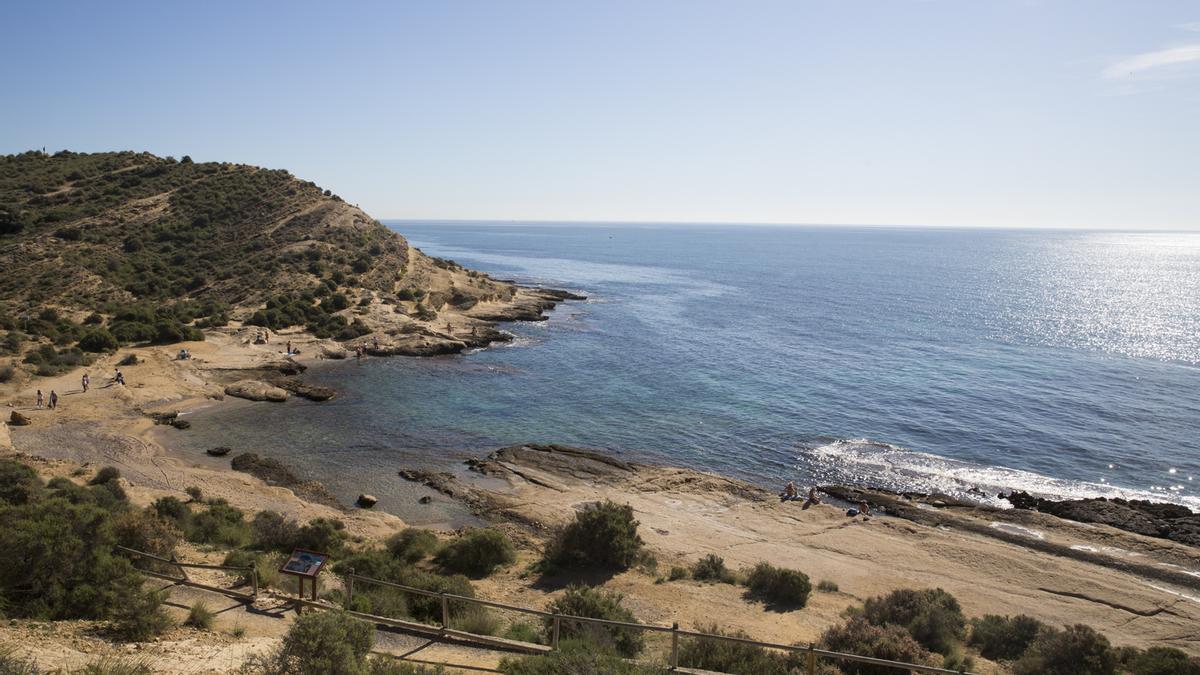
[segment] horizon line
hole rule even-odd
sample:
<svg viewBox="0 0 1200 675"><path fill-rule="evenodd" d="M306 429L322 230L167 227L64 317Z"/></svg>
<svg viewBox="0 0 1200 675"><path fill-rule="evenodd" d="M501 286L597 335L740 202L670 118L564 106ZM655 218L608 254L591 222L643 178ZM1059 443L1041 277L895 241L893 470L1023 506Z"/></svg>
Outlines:
<svg viewBox="0 0 1200 675"><path fill-rule="evenodd" d="M894 229L988 230L1086 231L1163 233L1169 232L1200 233L1200 225L1190 226L1155 226L1151 227L1090 225L964 225L880 223L821 223L729 221L636 220L552 219L486 218L482 219L462 218L441 218L385 217L378 220L386 222L466 224L470 223L483 224L552 226L557 225L677 225L711 227L770 227L825 228Z"/></svg>

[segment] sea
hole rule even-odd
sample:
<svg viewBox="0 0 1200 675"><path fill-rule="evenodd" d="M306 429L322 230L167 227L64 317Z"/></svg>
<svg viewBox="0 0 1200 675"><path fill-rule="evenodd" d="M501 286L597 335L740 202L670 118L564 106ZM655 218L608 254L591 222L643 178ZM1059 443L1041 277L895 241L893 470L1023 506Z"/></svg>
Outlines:
<svg viewBox="0 0 1200 675"><path fill-rule="evenodd" d="M606 450L628 459L695 468L782 489L784 484L855 483L903 491L936 492L1002 506L998 492L1017 489L1053 497L1116 496L1182 503L1200 511L1200 232L1145 232L571 223L389 221L417 248L503 279L582 293L587 301L562 303L545 321L504 324L513 342L461 355L432 358L371 358L314 367L307 377L340 391L333 401L221 406L192 415L193 428L177 442L195 457L212 444L278 457L307 476L322 479L349 502L361 490L381 495L381 507L413 517L411 490L396 472L408 468L461 471L464 460L516 443L559 443Z"/></svg>

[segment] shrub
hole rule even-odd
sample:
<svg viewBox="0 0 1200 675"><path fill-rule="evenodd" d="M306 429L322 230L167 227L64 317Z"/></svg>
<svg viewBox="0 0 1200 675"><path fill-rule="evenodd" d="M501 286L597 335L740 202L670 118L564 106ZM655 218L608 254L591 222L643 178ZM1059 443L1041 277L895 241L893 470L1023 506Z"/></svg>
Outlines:
<svg viewBox="0 0 1200 675"><path fill-rule="evenodd" d="M174 623L162 607L166 595L165 591L137 592L125 602L116 607L113 614L112 632L117 638L128 641L143 641L167 631Z"/></svg>
<svg viewBox="0 0 1200 675"><path fill-rule="evenodd" d="M118 349L119 344L115 336L109 331L103 328L92 328L83 335L78 343L78 347L85 352L114 352Z"/></svg>
<svg viewBox="0 0 1200 675"><path fill-rule="evenodd" d="M79 669L71 671L71 675L152 675L156 671L146 660L133 660L109 656L105 656L84 666Z"/></svg>
<svg viewBox="0 0 1200 675"><path fill-rule="evenodd" d="M183 624L203 630L211 630L215 619L215 613L202 601L198 601L190 607L188 617Z"/></svg>
<svg viewBox="0 0 1200 675"><path fill-rule="evenodd" d="M828 629L822 636L820 642L824 649L921 665L933 665L929 653L902 628L894 625L879 626L873 625L861 617L855 617L842 624ZM895 669L885 666L839 661L838 666L845 675L894 675Z"/></svg>
<svg viewBox="0 0 1200 675"><path fill-rule="evenodd" d="M0 646L0 672L4 675L41 675L42 672L34 659L17 656L15 648L6 646Z"/></svg>
<svg viewBox="0 0 1200 675"><path fill-rule="evenodd" d="M194 486L185 487L185 492L193 502L203 502L203 491L198 487Z"/></svg>
<svg viewBox="0 0 1200 675"><path fill-rule="evenodd" d="M630 623L638 623L632 612L622 606L623 595L594 587L572 585L567 588L563 595L553 601L548 607L548 611L571 616L605 619ZM560 623L560 638L576 638L613 648L620 655L630 658L641 652L644 646L644 636L640 630L630 628L587 623L562 619ZM553 619L548 617L545 621L547 631L552 630Z"/></svg>
<svg viewBox="0 0 1200 675"><path fill-rule="evenodd" d="M101 485L117 479L121 476L120 472L116 467L108 466L100 469L95 476L89 483L91 485Z"/></svg>
<svg viewBox="0 0 1200 675"><path fill-rule="evenodd" d="M8 383L16 377L17 370L11 364L6 364L4 365L0 365L0 384Z"/></svg>
<svg viewBox="0 0 1200 675"><path fill-rule="evenodd" d="M181 537L181 531L173 522L158 516L154 509L133 510L113 516L113 528L117 544L160 557L171 558ZM170 571L174 572L175 568L171 566ZM141 561L137 564L142 564L147 561Z"/></svg>
<svg viewBox="0 0 1200 675"><path fill-rule="evenodd" d="M725 583L734 583L735 579L733 572L726 567L723 558L714 554L708 554L693 565L690 576L694 579L705 581L715 581Z"/></svg>
<svg viewBox="0 0 1200 675"><path fill-rule="evenodd" d="M817 590L821 592L834 593L840 591L837 583L827 580L821 580L817 586Z"/></svg>
<svg viewBox="0 0 1200 675"><path fill-rule="evenodd" d="M501 620L492 612L482 607L476 607L474 611L467 612L451 618L451 626L455 629L478 635L494 635L499 632Z"/></svg>
<svg viewBox="0 0 1200 675"><path fill-rule="evenodd" d="M387 548L392 556L408 564L415 563L435 553L439 543L437 537L432 531L418 528L407 528L391 536L387 542Z"/></svg>
<svg viewBox="0 0 1200 675"><path fill-rule="evenodd" d="M679 665L686 667L716 672L752 675L762 673L778 673L787 671L781 657L755 645L708 638L692 638L683 640L679 652ZM739 631L726 632L713 625L697 628L700 632L744 638L750 638L749 634Z"/></svg>
<svg viewBox="0 0 1200 675"><path fill-rule="evenodd" d="M540 644L543 642L540 629L534 624L526 621L520 621L510 625L503 635L507 639L529 643Z"/></svg>
<svg viewBox="0 0 1200 675"><path fill-rule="evenodd" d="M507 536L499 530L488 528L469 530L442 548L435 558L435 562L449 571L478 577L487 575L498 568L515 562L515 551Z"/></svg>
<svg viewBox="0 0 1200 675"><path fill-rule="evenodd" d="M929 650L948 655L965 637L966 620L956 599L944 590L938 588L921 590L902 589L885 596L868 599L864 607L864 617L874 625L894 624L903 627L921 644Z"/></svg>
<svg viewBox="0 0 1200 675"><path fill-rule="evenodd" d="M995 615L986 615L981 618L973 619L969 642L984 657L991 660L1015 660L1023 654L1044 626L1040 621L1024 615L1012 617Z"/></svg>
<svg viewBox="0 0 1200 675"><path fill-rule="evenodd" d="M1200 659L1188 657L1185 653L1178 649L1166 647L1152 647L1144 651L1139 651L1135 653L1123 664L1131 675L1200 675Z"/></svg>
<svg viewBox="0 0 1200 675"><path fill-rule="evenodd" d="M347 537L344 524L341 520L322 518L316 518L298 529L296 537L296 546L332 555L339 555L342 551Z"/></svg>
<svg viewBox="0 0 1200 675"><path fill-rule="evenodd" d="M193 514L189 506L174 496L166 496L156 500L150 508L160 517L171 522L182 532L188 532L191 527Z"/></svg>
<svg viewBox="0 0 1200 675"><path fill-rule="evenodd" d="M245 545L250 539L249 527L241 511L223 502L214 502L207 510L192 517L192 524L186 533L190 542L216 544L235 548Z"/></svg>
<svg viewBox="0 0 1200 675"><path fill-rule="evenodd" d="M254 545L258 548L265 550L274 550L289 551L296 547L300 528L295 522L274 511L260 511L255 515L251 524Z"/></svg>
<svg viewBox="0 0 1200 675"><path fill-rule="evenodd" d="M1077 624L1061 630L1047 629L1042 630L1023 655L1014 665L1013 672L1017 675L1073 675L1086 672L1090 675L1112 675L1116 669L1115 656L1106 638L1088 626Z"/></svg>
<svg viewBox="0 0 1200 675"><path fill-rule="evenodd" d="M595 566L619 570L627 569L635 564L642 554L643 542L637 532L638 522L633 517L633 508L607 500L601 503L589 504L575 514L574 521L559 531L547 545L544 561L547 567L565 566L570 567L584 567Z"/></svg>
<svg viewBox="0 0 1200 675"><path fill-rule="evenodd" d="M297 618L285 636L281 647L271 658L272 669L268 672L305 674L310 673L320 673L332 675L358 675L364 672L369 651L373 643L373 627L368 623L355 619L340 611L319 611L304 614Z"/></svg>
<svg viewBox="0 0 1200 675"><path fill-rule="evenodd" d="M678 566L672 566L672 567L669 573L668 580L673 581L689 578L690 573L686 567Z"/></svg>
<svg viewBox="0 0 1200 675"><path fill-rule="evenodd" d="M746 578L746 584L750 594L781 608L799 608L805 606L811 590L811 584L807 575L795 570L775 567L765 562L760 562L751 569Z"/></svg>
<svg viewBox="0 0 1200 675"><path fill-rule="evenodd" d="M35 470L24 464L10 459L0 459L0 507L5 504L16 505L26 504L33 500L41 493L43 486Z"/></svg>
<svg viewBox="0 0 1200 675"><path fill-rule="evenodd" d="M667 675L670 671L665 667L646 664L637 664L626 661L610 650L598 649L593 644L577 641L565 641L560 644L560 649L542 656L532 656L517 658L504 658L499 665L499 671L505 675L591 675L595 674L614 675Z"/></svg>

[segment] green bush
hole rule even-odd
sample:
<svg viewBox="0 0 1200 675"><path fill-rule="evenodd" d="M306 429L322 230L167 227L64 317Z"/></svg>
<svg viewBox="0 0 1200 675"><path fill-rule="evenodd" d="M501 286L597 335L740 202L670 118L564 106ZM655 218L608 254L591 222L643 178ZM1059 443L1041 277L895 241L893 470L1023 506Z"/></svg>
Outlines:
<svg viewBox="0 0 1200 675"><path fill-rule="evenodd" d="M770 652L764 648L748 644L710 638L691 638L682 639L679 654L679 665L685 667L738 675L757 675L761 673L787 673L788 669L781 655ZM716 635L722 635L749 639L751 636L741 631L726 632L714 625L697 628L701 632Z"/></svg>
<svg viewBox="0 0 1200 675"><path fill-rule="evenodd" d="M185 492L189 497L190 500L194 502L203 502L203 493L200 487L190 486L185 488Z"/></svg>
<svg viewBox="0 0 1200 675"><path fill-rule="evenodd" d="M222 502L213 502L206 511L193 515L191 525L187 532L188 541L221 545L234 548L243 546L250 541L250 527L244 520L244 514L238 509Z"/></svg>
<svg viewBox="0 0 1200 675"><path fill-rule="evenodd" d="M1179 649L1164 647L1152 647L1144 651L1133 650L1134 652L1122 665L1132 675L1200 675L1200 659L1190 657Z"/></svg>
<svg viewBox="0 0 1200 675"><path fill-rule="evenodd" d="M102 467L88 484L92 485L100 485L108 483L121 477L120 471L117 468L110 466Z"/></svg>
<svg viewBox="0 0 1200 675"><path fill-rule="evenodd" d="M92 328L85 333L80 339L78 343L78 347L85 352L114 352L118 349L119 344L115 336L109 331L103 328Z"/></svg>
<svg viewBox="0 0 1200 675"><path fill-rule="evenodd" d="M16 378L17 371L15 367L9 364L0 365L0 384L8 383Z"/></svg>
<svg viewBox="0 0 1200 675"><path fill-rule="evenodd" d="M445 593L471 598L475 597L475 590L468 579L460 575L446 576L413 567L393 557L387 551L371 550L357 553L334 563L333 572L344 575L352 569L357 575L377 579L437 593ZM427 623L439 624L442 618L440 598L415 594L364 582L355 586L353 610L396 618L410 618ZM478 606L461 601L450 601L451 616L458 620L480 610Z"/></svg>
<svg viewBox="0 0 1200 675"><path fill-rule="evenodd" d="M146 660L132 660L119 657L105 656L84 666L79 669L71 671L71 675L152 675L156 671Z"/></svg>
<svg viewBox="0 0 1200 675"><path fill-rule="evenodd" d="M624 570L636 564L642 554L643 542L637 531L639 523L634 519L632 507L607 500L601 503L589 504L575 514L574 521L558 531L547 545L544 558L544 567L551 569L558 567L599 567L620 570Z"/></svg>
<svg viewBox="0 0 1200 675"><path fill-rule="evenodd" d="M693 579L704 581L713 581L733 584L736 580L734 573L726 567L723 558L714 554L709 554L699 560L692 566L691 575Z"/></svg>
<svg viewBox="0 0 1200 675"><path fill-rule="evenodd" d="M541 631L539 627L532 623L524 621L519 621L510 625L503 635L507 639L523 642L538 644L542 644L543 642Z"/></svg>
<svg viewBox="0 0 1200 675"><path fill-rule="evenodd" d="M174 496L166 496L156 500L150 508L160 517L172 523L182 532L186 533L190 531L192 523L193 513L189 506Z"/></svg>
<svg viewBox="0 0 1200 675"><path fill-rule="evenodd" d="M442 548L435 557L435 562L448 571L479 577L486 576L496 569L513 563L516 558L514 548L506 535L499 530L487 528L469 530Z"/></svg>
<svg viewBox="0 0 1200 675"><path fill-rule="evenodd" d="M183 624L203 630L211 630L215 620L215 613L202 601L198 601L190 607L188 616Z"/></svg>
<svg viewBox="0 0 1200 675"><path fill-rule="evenodd" d="M35 470L24 464L10 459L0 459L0 507L6 504L11 505L20 505L28 503L38 497L43 489L43 485Z"/></svg>
<svg viewBox="0 0 1200 675"><path fill-rule="evenodd" d="M807 575L795 570L775 567L765 562L760 562L752 568L746 577L745 583L750 594L763 600L769 604L781 608L800 608L805 606L811 591L811 584Z"/></svg>
<svg viewBox="0 0 1200 675"><path fill-rule="evenodd" d="M418 528L407 528L389 537L386 546L392 556L406 563L412 564L432 555L436 552L439 545L438 538L432 531Z"/></svg>
<svg viewBox="0 0 1200 675"><path fill-rule="evenodd" d="M821 580L817 585L817 590L821 592L834 593L840 591L837 583L827 580Z"/></svg>
<svg viewBox="0 0 1200 675"><path fill-rule="evenodd" d="M1013 668L1014 675L1076 675L1080 673L1091 675L1111 675L1116 672L1116 659L1109 642L1105 637L1088 626L1077 624L1061 630L1047 629L1042 630Z"/></svg>
<svg viewBox="0 0 1200 675"><path fill-rule="evenodd" d="M689 578L690 574L689 570L685 567L679 566L672 566L669 573L668 578L669 581L675 581Z"/></svg>
<svg viewBox="0 0 1200 675"><path fill-rule="evenodd" d="M860 617L854 617L842 624L826 630L820 640L820 646L828 650L921 665L934 665L929 653L902 628L895 625L876 626ZM837 661L838 666L845 675L894 675L897 671L891 667L842 661Z"/></svg>
<svg viewBox="0 0 1200 675"><path fill-rule="evenodd" d="M565 641L560 644L560 649L542 656L530 656L518 658L508 657L503 659L499 665L499 671L505 675L666 675L670 672L666 667L647 664L637 664L626 661L610 650L597 649L595 645L587 642L573 641Z"/></svg>
<svg viewBox="0 0 1200 675"><path fill-rule="evenodd" d="M344 523L340 520L323 518L317 518L298 528L295 546L335 556L342 554L347 536Z"/></svg>
<svg viewBox="0 0 1200 675"><path fill-rule="evenodd" d="M950 654L966 635L966 620L956 599L942 588L920 590L902 589L885 596L868 599L864 604L863 616L874 625L894 624L903 627L921 644L928 649L943 654Z"/></svg>
<svg viewBox="0 0 1200 675"><path fill-rule="evenodd" d="M973 620L968 644L979 651L982 656L991 660L1016 660L1022 655L1044 627L1043 623L1024 614L1013 617L994 615L987 615Z"/></svg>
<svg viewBox="0 0 1200 675"><path fill-rule="evenodd" d="M147 640L170 629L174 623L162 607L166 597L166 591L143 591L136 593L131 593L129 598L112 611L112 633L119 639L133 642Z"/></svg>
<svg viewBox="0 0 1200 675"><path fill-rule="evenodd" d="M278 512L268 510L258 512L251 521L252 538L255 547L264 550L290 551L297 546L297 542L299 538L299 526L292 520L288 519Z"/></svg>
<svg viewBox="0 0 1200 675"><path fill-rule="evenodd" d="M604 619L629 623L639 623L631 612L622 606L623 595L593 587L572 585L548 606L547 611L572 616ZM604 625L561 619L560 624L560 639L578 639L613 648L620 655L630 658L641 652L644 647L644 636L642 631L634 628ZM546 631L552 630L553 619L547 617L545 622Z"/></svg>
<svg viewBox="0 0 1200 675"><path fill-rule="evenodd" d="M300 675L319 673L330 675L359 675L368 671L367 656L373 644L374 626L338 611L314 611L300 615L287 633L279 650L271 657L272 673L293 673Z"/></svg>
<svg viewBox="0 0 1200 675"><path fill-rule="evenodd" d="M143 510L131 510L113 516L113 528L117 543L122 546L165 558L169 558L174 554L178 543L182 537L182 533L174 523L157 515L153 508ZM135 561L139 566L146 561ZM176 571L172 566L171 571Z"/></svg>

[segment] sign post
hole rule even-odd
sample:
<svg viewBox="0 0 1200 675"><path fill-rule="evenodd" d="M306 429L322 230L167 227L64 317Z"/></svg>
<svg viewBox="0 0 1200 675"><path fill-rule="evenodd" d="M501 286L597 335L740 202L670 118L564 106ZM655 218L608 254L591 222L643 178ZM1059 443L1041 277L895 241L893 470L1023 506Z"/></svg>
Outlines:
<svg viewBox="0 0 1200 675"><path fill-rule="evenodd" d="M297 578L298 586L298 596L302 601L304 597L304 581L308 578L311 582L311 597L314 602L317 598L317 575L328 561L330 555L296 547L292 552L289 558L280 569L281 573L293 575Z"/></svg>

